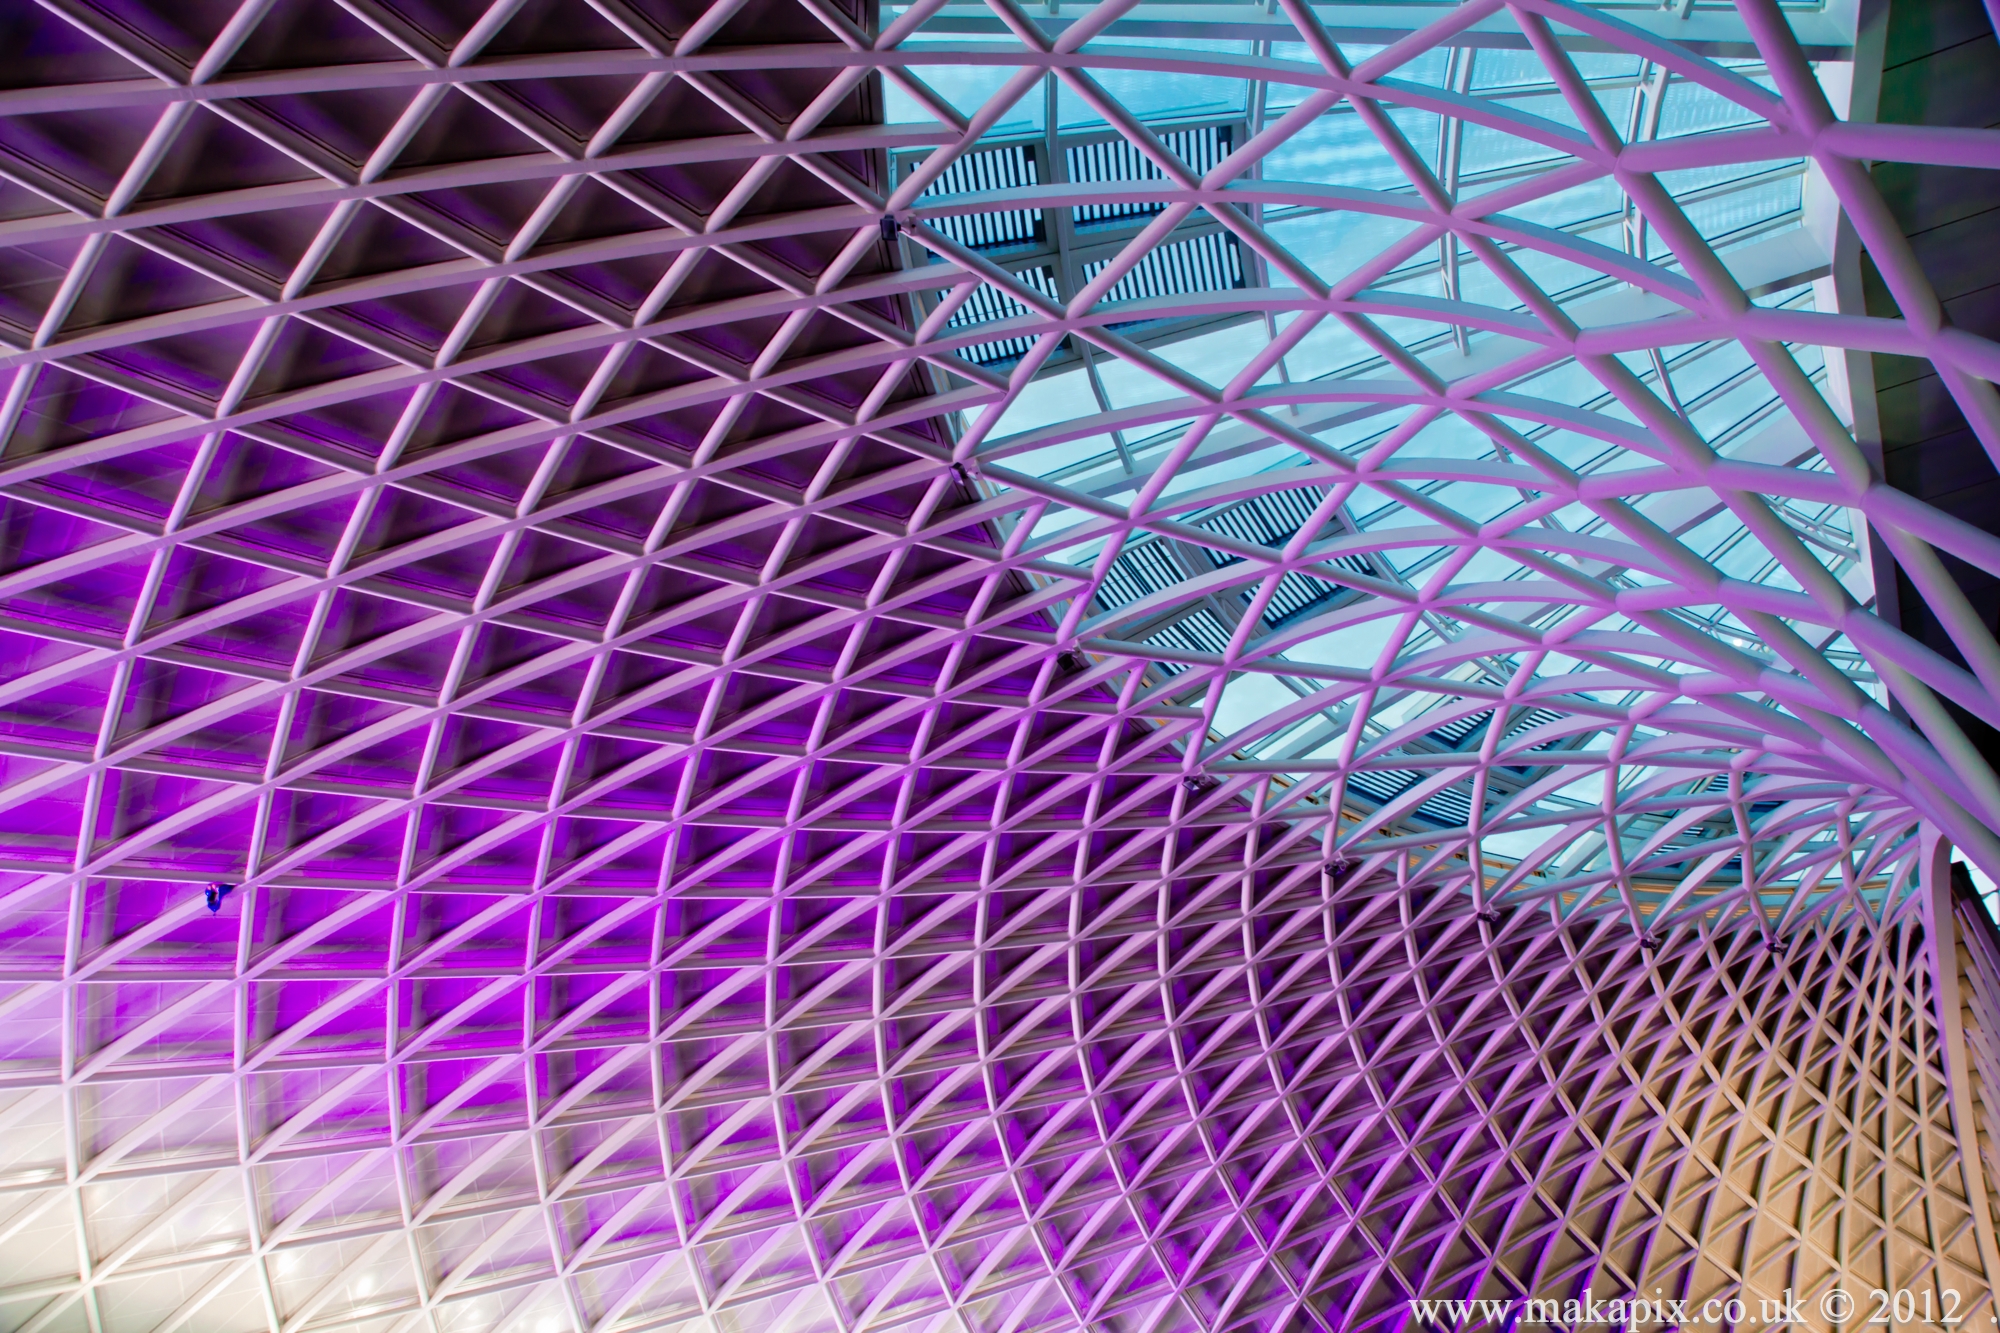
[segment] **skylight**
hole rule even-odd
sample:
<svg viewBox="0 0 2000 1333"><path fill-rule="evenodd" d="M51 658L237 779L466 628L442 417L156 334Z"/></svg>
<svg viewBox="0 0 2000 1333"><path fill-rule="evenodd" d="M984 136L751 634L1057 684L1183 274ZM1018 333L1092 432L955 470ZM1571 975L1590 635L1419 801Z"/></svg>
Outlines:
<svg viewBox="0 0 2000 1333"><path fill-rule="evenodd" d="M907 261L940 275L919 304L947 310L963 362L946 375L991 390L956 416L957 455L1005 508L1001 523L1053 591L1062 628L1099 662L1143 664L1142 697L1201 709L1206 739L1181 747L1184 768L1277 811L1330 818L1323 854L1338 863L1412 836L1508 867L1487 890L1635 893L1647 912L1754 888L1772 912L1799 911L1868 817L1841 749L1742 732L1743 708L1815 729L1830 710L1865 732L1899 726L1878 664L1844 628L1873 603L1865 536L1838 479L1850 409L1813 330L1833 328L1829 256L1835 191L1791 138L1778 80L1744 30L1663 30L1710 44L1706 60L1650 36L1674 15L1626 10L1617 51L1563 43L1573 21L1488 6L1401 37L1345 41L1290 3L1258 41L1224 10L1083 6L1081 58L1035 76L1035 59L970 5L930 9L886 84L891 123L969 129L960 144L897 151ZM1802 9L1791 20L1802 38L1841 17ZM1801 65L1789 95L1828 96ZM1734 469L1758 480L1732 489L1704 481Z"/></svg>
<svg viewBox="0 0 2000 1333"><path fill-rule="evenodd" d="M2000 1104L2000 945L1948 855L2000 872L2000 778L1954 719L2000 717L2000 644L1957 580L2000 575L2000 539L1891 484L1869 452L1867 356L1921 364L2000 459L2000 345L1949 322L1868 164L2000 168L2000 133L1840 118L1854 5L1264 0L14 0L0 76L0 1329L30 1333L1394 1333L1457 1322L1421 1301L1649 1293L1685 1311L1846 1294L1921 1292L1923 1316L1989 1323L1999 1266L1978 1117ZM1872 570L1939 628L1873 614ZM1866 252L1886 302L1854 305Z"/></svg>

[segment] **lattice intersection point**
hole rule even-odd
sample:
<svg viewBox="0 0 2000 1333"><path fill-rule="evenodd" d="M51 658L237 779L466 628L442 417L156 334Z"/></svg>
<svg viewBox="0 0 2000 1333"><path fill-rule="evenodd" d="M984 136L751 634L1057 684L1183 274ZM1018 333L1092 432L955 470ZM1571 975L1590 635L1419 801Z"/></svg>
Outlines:
<svg viewBox="0 0 2000 1333"><path fill-rule="evenodd" d="M633 0L53 0L0 18L0 775L0 1326L21 1333L1254 1330L1416 1328L1411 1300L1647 1294L1689 1302L1905 1289L1990 1324L2000 944L1948 886L1947 844L2000 871L2000 784L1964 721L2000 717L2000 647L1952 571L2000 572L1994 537L1887 485L1857 435L1844 366L1868 353L1924 360L1998 459L2000 347L1950 323L1865 164L2000 166L2000 133L1869 125L1837 116L1823 18L1761 0L1686 17L1541 0L1342 13L1342 7L1052 3ZM1957 651L1948 659L1873 612L1883 558L1929 603ZM1835 261L1857 241L1904 317L1854 314Z"/></svg>

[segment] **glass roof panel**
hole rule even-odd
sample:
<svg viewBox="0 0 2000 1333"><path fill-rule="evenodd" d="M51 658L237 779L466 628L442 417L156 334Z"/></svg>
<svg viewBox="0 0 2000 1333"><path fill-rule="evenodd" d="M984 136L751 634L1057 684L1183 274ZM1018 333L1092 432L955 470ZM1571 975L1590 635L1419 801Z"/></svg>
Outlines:
<svg viewBox="0 0 2000 1333"><path fill-rule="evenodd" d="M1465 769L1492 810L1530 821L1602 802L1602 771L1544 782L1581 762L1617 769L1635 719L1707 674L1748 671L1805 682L1821 662L1868 692L1877 675L1813 605L1831 594L1867 606L1870 576L1846 506L1805 495L1749 499L1690 486L1688 469L1710 460L1825 472L1829 465L1797 410L1828 395L1824 354L1810 339L1746 344L1713 315L1719 284L1746 292L1759 309L1810 318L1824 298L1825 249L1805 217L1805 159L1702 161L1707 137L1777 116L1772 76L1757 59L1440 44L1386 61L1382 44L1324 44L1102 36L1042 82L1055 125L996 121L962 152L1016 145L1038 186L954 187L974 216L1012 194L1041 215L1031 238L974 247L1014 274L1029 259L1072 323L1059 333L992 343L984 369L1006 406L965 410L960 448L991 494L1034 506L1024 548L1083 582L1058 614L1068 633L1155 649L1148 689L1206 711L1209 742L1183 751L1192 769L1357 754L1343 788L1312 767L1287 775L1286 802L1390 807L1466 739L1410 721L1458 713L1479 729L1542 713L1597 719L1557 742L1564 762ZM1603 145L1695 144L1634 188L1604 167ZM1468 788L1430 794L1397 821L1464 823ZM1747 692L1756 707L1789 711L1806 696L1791 687ZM1703 763L1744 765L1718 730L1697 746ZM1339 81L1374 59L1387 74L1363 96ZM918 232L909 252L917 262L964 264ZM1678 599L1661 594L1707 584L1769 591ZM1581 355L1579 326L1603 347Z"/></svg>
<svg viewBox="0 0 2000 1333"><path fill-rule="evenodd" d="M1844 120L1855 3L1255 0L49 0L0 15L0 528L0 1328L26 1333L1244 1333L1441 1327L1406 1298L1607 1286L1703 1299L1950 1280L1970 1323L2000 1276L1960 1074L2000 1089L1975 1035L2000 1031L2000 946L1962 913L1972 1022L1940 996L1941 837L2000 870L2000 741L1974 729L2000 713L2000 523L1909 490L1872 412L1897 391L1959 406L1963 459L2000 458L2000 346L1957 321L1884 218L1897 170L2000 166L2000 132ZM1711 1207L1757 1173L1837 1202L1848 1245L1788 1244L1798 1191ZM1560 1146L1598 1136L1634 1190ZM1864 252L1898 309L1856 296Z"/></svg>

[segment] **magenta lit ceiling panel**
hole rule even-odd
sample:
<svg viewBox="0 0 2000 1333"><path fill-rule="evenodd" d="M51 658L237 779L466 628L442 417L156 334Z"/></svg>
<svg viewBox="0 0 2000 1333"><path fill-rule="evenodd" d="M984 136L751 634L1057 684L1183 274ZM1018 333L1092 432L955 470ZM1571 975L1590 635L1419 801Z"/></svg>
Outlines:
<svg viewBox="0 0 2000 1333"><path fill-rule="evenodd" d="M1565 1301L1645 1296L1662 1325L1793 1294L1814 1328L1843 1326L1834 1292L1897 1292L1991 1323L2000 1068L2000 945L1966 870L2000 871L2000 794L1986 746L2000 670L1983 580L2000 576L2000 538L1882 475L1872 366L1916 366L2000 455L2000 345L1954 323L1867 164L1993 173L2000 130L1878 124L1851 97L1882 61L1841 6L1340 5L808 0L23 0L0 4L0 1323L3 1333L1138 1333L1507 1327L1426 1300ZM1875 593L1887 569L1937 624L1909 633Z"/></svg>

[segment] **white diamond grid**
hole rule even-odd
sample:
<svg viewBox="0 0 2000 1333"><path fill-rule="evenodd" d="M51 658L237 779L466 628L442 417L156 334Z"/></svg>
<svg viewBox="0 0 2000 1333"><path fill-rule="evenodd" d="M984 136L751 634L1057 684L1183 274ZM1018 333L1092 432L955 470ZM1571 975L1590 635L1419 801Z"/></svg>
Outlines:
<svg viewBox="0 0 2000 1333"><path fill-rule="evenodd" d="M1455 894L1378 888L1328 901L1281 890L1239 912L1240 875L1174 904L1183 961L1165 977L1129 961L1151 953L1156 890L1130 889L1145 909L1100 931L1123 952L1064 987L1077 946L995 976L996 1000L1027 1012L1010 1026L973 1020L978 948L900 937L895 952L934 959L890 1014L815 1033L807 1005L787 1014L781 1073L758 1026L717 1039L693 1002L662 1018L658 1042L622 1047L623 1095L557 1098L529 1129L427 1116L390 1135L351 1114L384 1076L380 1064L321 1073L313 1099L238 1161L234 1099L271 1075L123 1081L84 1088L90 1164L75 1190L45 1186L9 1219L10 1253L24 1271L73 1263L65 1205L109 1239L88 1287L56 1275L14 1288L68 1313L94 1299L111 1326L252 1327L274 1305L297 1327L537 1327L580 1316L608 1326L1397 1327L1410 1291L1654 1290L1689 1299L1883 1287L1955 1292L1973 1321L1991 1309L1958 1162L1921 934L1905 922L1812 935L1784 957L1742 932L1686 942L1648 961L1611 917L1588 935L1519 915L1497 930L1463 914ZM64 1093L28 1093L8 1109L18 1161L62 1154ZM653 1105L643 1067L650 1048L674 1064L707 1055ZM1091 1018L1080 1042L1052 1042L1047 1012ZM949 1020L923 1013L942 988L959 992ZM503 1081L520 1061L488 1056L480 1072ZM1238 939L1246 924L1269 940L1247 960ZM277 1221L250 1242L252 1203ZM881 979L894 963L860 960L855 969Z"/></svg>
<svg viewBox="0 0 2000 1333"><path fill-rule="evenodd" d="M32 648L4 696L35 721L7 744L13 876L14 1235L47 1237L3 1292L25 1327L650 1327L685 1323L998 1328L1355 1325L1467 1275L1526 1291L1597 1273L1703 1292L1844 1274L1979 1281L1909 908L1920 815L1983 856L1995 785L1931 693L1991 716L1994 649L1929 548L1996 570L1990 539L1883 489L1785 343L1930 355L1991 447L1993 347L1945 326L1854 158L1990 161L1990 137L1910 134L1833 122L1774 7L1740 10L1783 95L1588 10L1471 4L1350 70L1309 9L1283 11L1316 61L1311 98L1198 179L1090 71L1175 69L1190 57L1085 50L1131 4L1098 6L1052 36L1007 4L1009 83L970 117L924 95L925 49L884 62L940 5L909 10L873 39L835 11L803 6L833 41L702 55L740 6L663 27L638 9L592 5L629 49L535 54L542 76L631 75L608 116L567 130L509 88L523 54L481 55L543 10L500 4L446 32L351 2L395 60L231 78L236 52L292 9L247 4L186 60L81 4L56 11L129 65L133 82L29 89L21 116L160 107L98 187L21 167L9 180L55 206L6 223L15 255L69 247L10 360L8 501L76 526L9 546L8 598L95 581L123 628L15 613L6 629ZM926 222L938 209L1106 203L1107 188L926 202L927 180L1051 71L1159 168L1161 212L1062 307ZM1756 306L1652 172L1811 156L1889 279L1907 323ZM1097 588L1142 532L1239 558L1139 611L1306 575L1394 606L1441 644L1356 673L1270 665L1328 623L1264 634L1254 600L1219 653L1133 643ZM1190 427L1125 508L1016 468L982 433L1065 338L1169 384ZM1108 325L1185 313L1173 300L1094 308L1199 209L1255 258L1265 307L1308 311L1219 386ZM1418 220L1410 239L1329 281L1269 237L1257 209L1326 199L1248 175L1258 156L1345 97L1410 182L1345 204ZM1521 429L1553 413L1504 389L1571 357L1628 413L1561 414L1653 464L1642 486L1711 496L1739 516L1792 586L1725 580L1632 502L1632 477L1593 486ZM1825 466L1792 470L1720 455L1618 353L1719 338L1744 346ZM1157 502L1212 431L1241 424L1316 465L1253 483L1324 496L1280 553L1177 521L1203 505ZM1498 618L1437 575L1423 587L1328 562L1383 551L1339 515L1369 488L1435 521L1432 543L1508 550L1559 615ZM1625 145L1547 23L1618 45L1756 115L1758 130ZM1863 513L1952 625L1968 673L1872 622L1772 497ZM1401 63L1502 12L1529 38L1577 124L1503 116L1467 93L1391 83ZM422 193L519 181L539 196L504 237L425 220L446 252L327 282L344 237ZM1554 146L1573 159L1474 206L1435 173L1383 108L1400 101ZM1415 425L1354 456L1286 422L1280 408L1365 399L1472 422L1502 453L1440 472L1399 456ZM1209 737L1227 682L1256 669L1323 683L1299 714L1346 708L1335 756L1245 757L1278 722ZM1655 265L1499 216L1607 173L1673 254ZM1550 249L1678 304L1673 319L1582 330L1511 254ZM214 116L313 174L149 196L149 183ZM1617 540L1524 540L1525 512L1474 524L1420 488L1472 475L1594 514ZM263 285L171 225L318 209L294 262ZM1614 774L1601 809L1549 804L1567 769L1492 808L1483 780L1568 733L1609 738L1563 761ZM1374 700L1412 690L1501 715L1474 757L1409 747L1445 719L1370 734ZM339 157L259 101L354 89L389 109L359 159ZM1383 373L1273 390L1256 382L1321 319L1368 340ZM1518 308L1381 296L1373 284L1450 233L1445 268L1486 268ZM874 67L944 114L937 129L818 128ZM427 122L469 103L526 139L526 150L408 167ZM1483 329L1538 345L1456 381L1383 329L1417 310L1469 353ZM621 139L660 99L689 91L742 129L638 149ZM217 286L134 311L99 274L142 252ZM456 291L427 360L382 331L369 300ZM299 425L355 402L394 407L372 457L344 458ZM131 354L188 334L229 352L212 386L167 382ZM581 295L564 273L642 255L669 257L630 307ZM930 141L945 146L886 198L832 155ZM645 226L548 242L590 183L646 210ZM705 209L632 181L647 164L732 164ZM974 277L1036 313L974 334L946 323ZM1555 836L1513 868L1471 875L1467 839L1542 827ZM885 211L944 265L866 277ZM1768 659L1660 614L1674 599L1714 606L1777 653ZM780 120L729 75L792 64L809 93ZM459 518L376 546L370 518L414 495ZM458 394L510 415L441 444L426 415ZM1356 772L1436 772L1381 805L1342 799ZM950 356L1003 335L1039 340L1005 376ZM239 882L227 950L186 885ZM281 548L260 522L334 511L332 539ZM1469 783L1465 831L1406 822L1426 799ZM630 428L703 403L718 405L686 447ZM583 317L561 328L493 316L526 289ZM949 290L912 337L867 302ZM789 215L758 192L811 178L841 201ZM828 233L842 239L808 272L758 246ZM619 397L641 352L667 356L681 381ZM581 356L562 400L506 371ZM1454 1143L1476 1182L1437 1167L1401 1112ZM1748 1267L1701 1269L1790 1209L1813 1223L1738 1247ZM277 670L222 634L246 622L291 650ZM1859 660L1890 686L1922 737L1848 679ZM943 410L986 409L950 447L915 430ZM675 303L718 257L752 285ZM1630 1010L1636 1035L1605 1051L1561 1051ZM1604 674L1555 684L1530 659L1559 650ZM1482 1069L1544 1080L1517 1103L1478 1086ZM579 519L631 501L647 519L633 535ZM1785 984L1768 944L1814 920ZM868 341L799 354L831 317ZM1636 1139L1668 1183L1605 1163ZM425 564L462 550L477 557L462 589ZM531 464L471 486L464 468L503 455ZM125 394L123 415L79 400L81 383ZM752 357L699 335L756 327ZM898 398L919 359L943 393ZM387 587L414 619L368 623ZM1197 62L1273 81L1275 61ZM1731 1106L1739 1076L1778 1092ZM1087 569L1050 557L1101 540ZM1671 844L1718 813L1729 832Z"/></svg>

